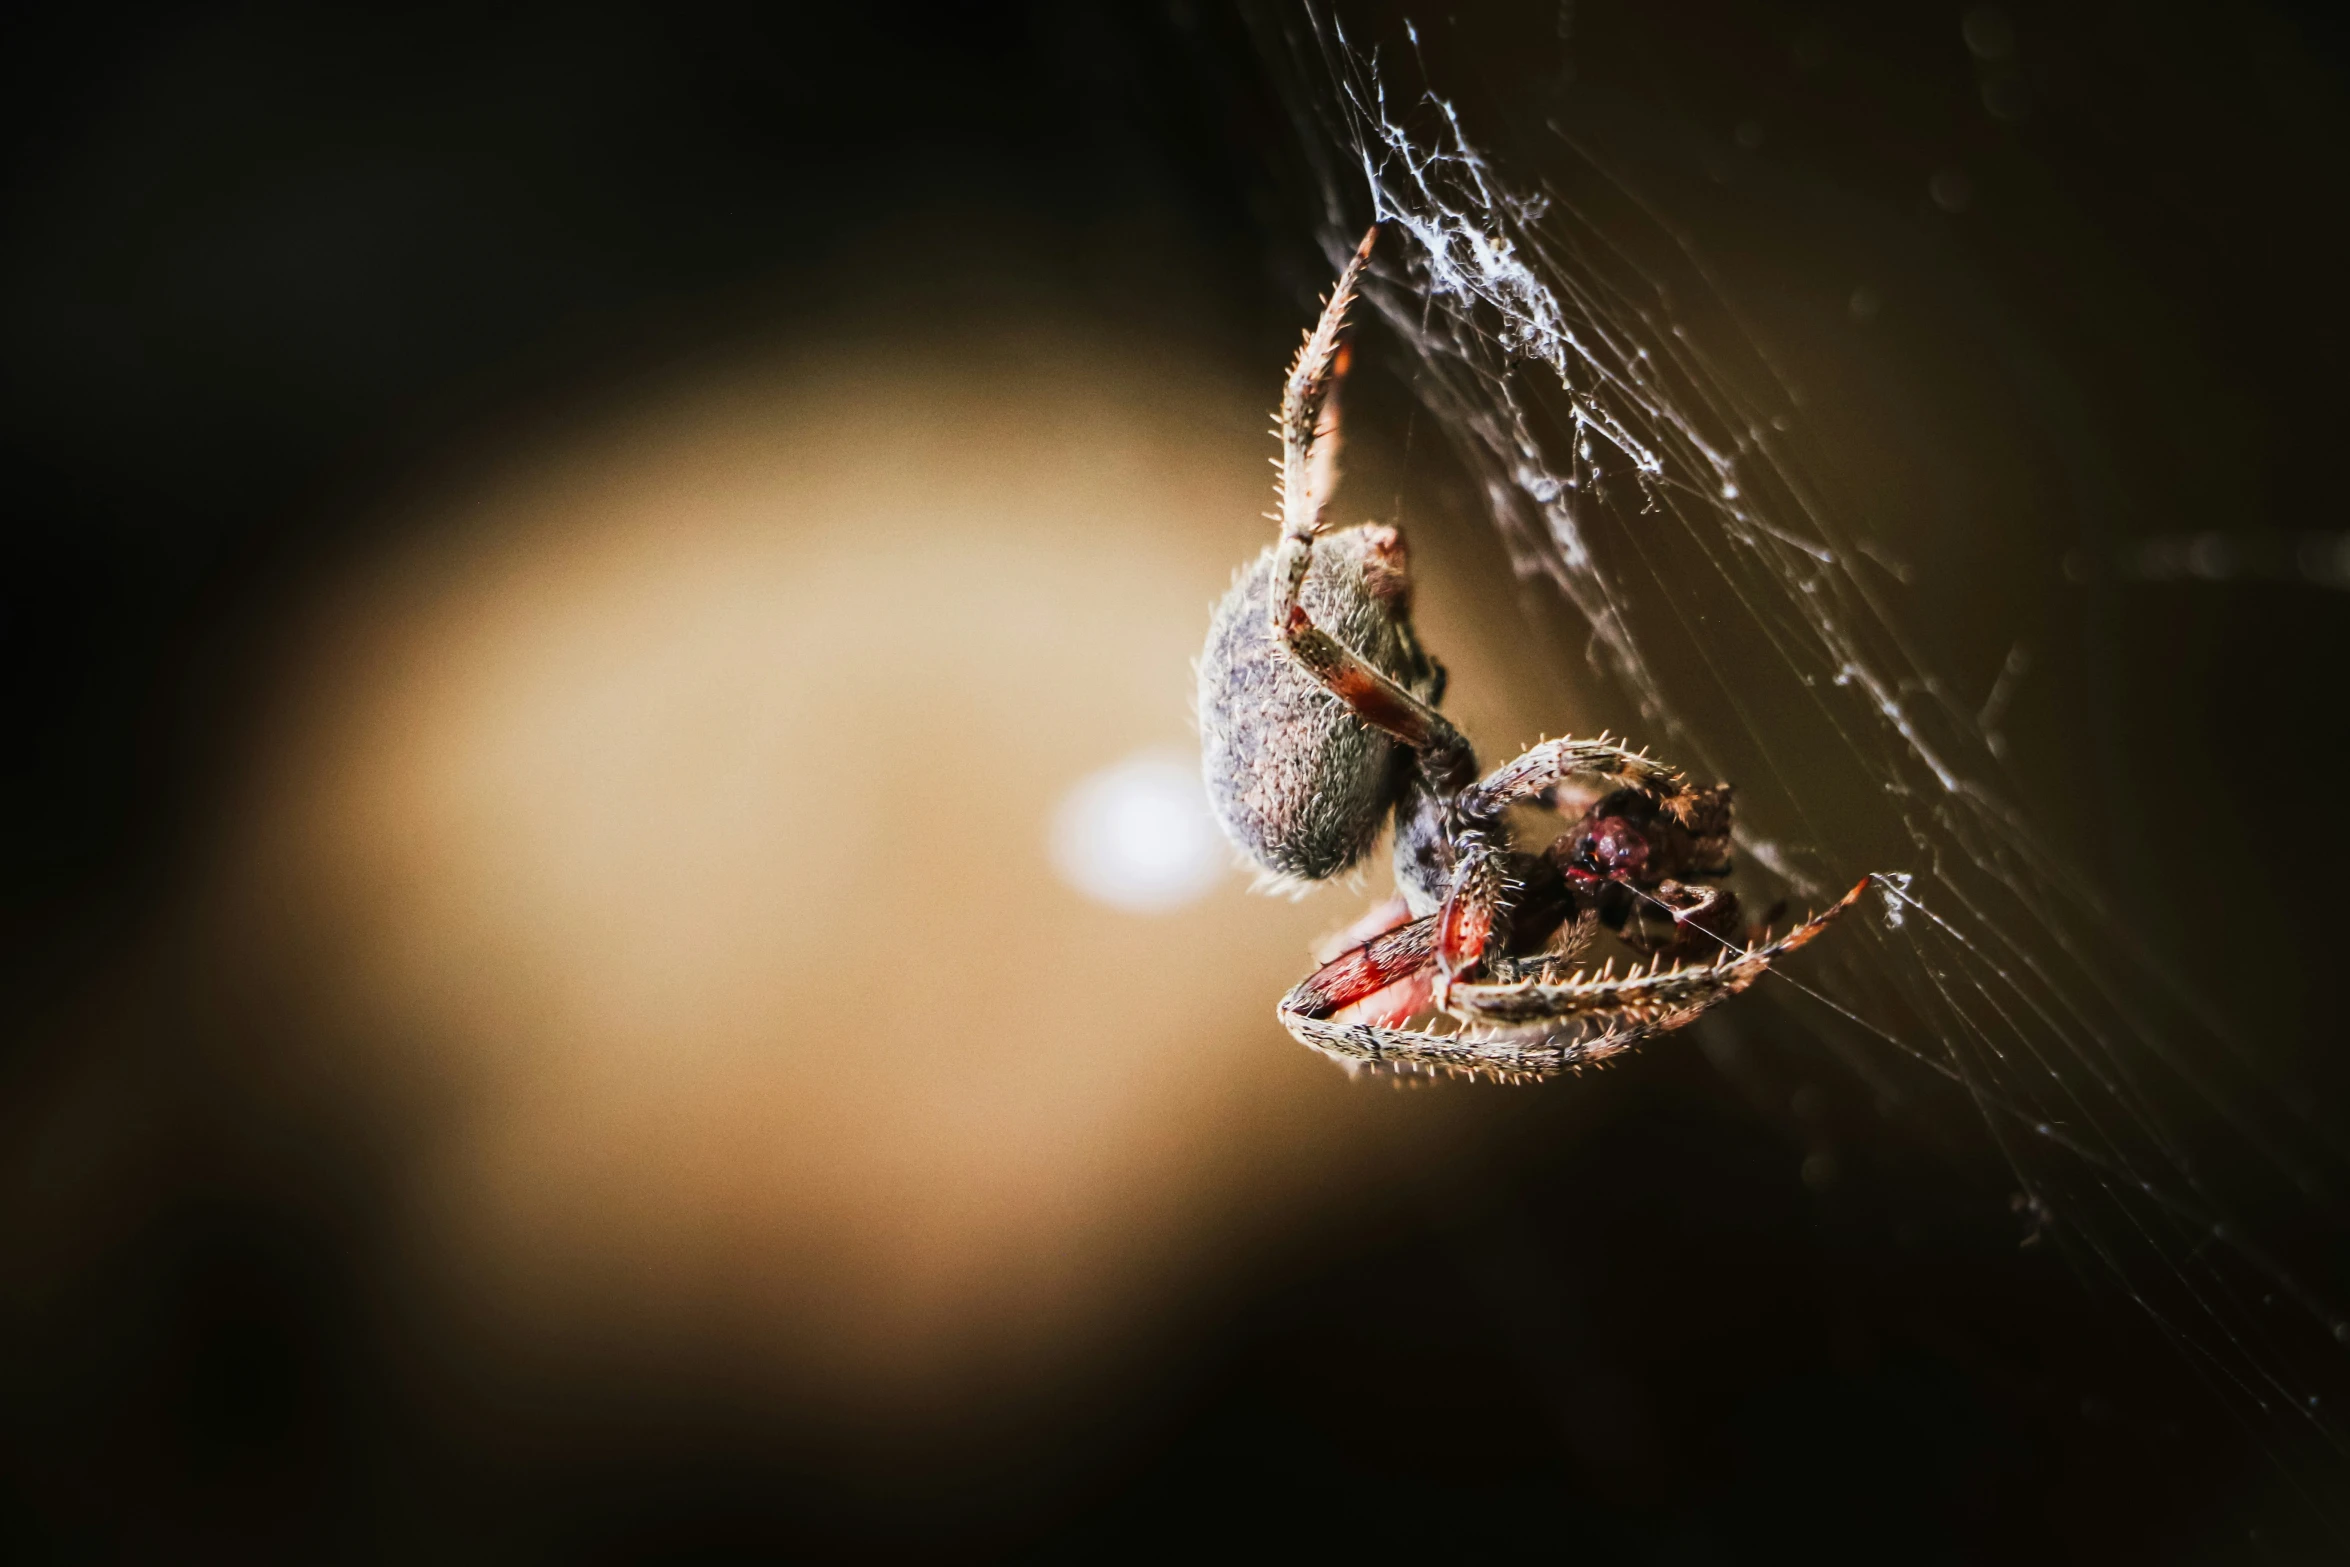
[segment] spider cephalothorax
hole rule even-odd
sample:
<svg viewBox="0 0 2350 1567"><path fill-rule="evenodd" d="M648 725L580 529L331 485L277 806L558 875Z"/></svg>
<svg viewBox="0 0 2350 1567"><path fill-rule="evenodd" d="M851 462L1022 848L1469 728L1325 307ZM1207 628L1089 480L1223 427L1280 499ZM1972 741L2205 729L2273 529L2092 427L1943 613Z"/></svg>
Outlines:
<svg viewBox="0 0 2350 1567"><path fill-rule="evenodd" d="M1776 958L1811 941L1867 884L1775 941L1739 930L1735 897L1703 882L1731 869L1731 790L1693 786L1672 769L1606 740L1547 740L1481 778L1470 744L1438 711L1445 677L1411 628L1409 560L1400 531L1384 524L1325 531L1322 514L1335 483L1344 317L1373 245L1367 234L1291 368L1279 417L1283 448L1279 541L1241 574L1214 612L1199 674L1205 772L1214 809L1231 840L1275 882L1321 881L1358 865L1393 819L1397 898L1357 929L1363 936L1284 996L1278 1015L1298 1039L1341 1058L1517 1075L1545 1073L1599 1059L1682 1023L1754 982ZM1571 827L1538 853L1517 846L1505 813L1526 802L1573 814ZM1626 949L1627 972L1587 971L1576 962L1603 930ZM1449 1031L1409 1023L1430 1007L1456 1021Z"/></svg>

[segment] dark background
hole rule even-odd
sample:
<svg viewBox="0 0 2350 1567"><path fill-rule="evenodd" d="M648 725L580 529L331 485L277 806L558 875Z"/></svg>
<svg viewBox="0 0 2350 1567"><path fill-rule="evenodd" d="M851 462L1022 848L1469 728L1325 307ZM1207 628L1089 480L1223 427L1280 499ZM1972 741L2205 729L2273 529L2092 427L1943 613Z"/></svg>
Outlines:
<svg viewBox="0 0 2350 1567"><path fill-rule="evenodd" d="M1816 1049L1732 1032L1565 1095L1530 1096L1488 1148L1408 1204L1286 1258L1173 1345L1148 1394L1108 1394L1019 1477L943 1448L911 1474L805 1449L781 1414L712 1406L645 1423L616 1403L593 1459L456 1459L402 1386L345 1256L368 1214L365 1177L318 1150L254 1152L234 1114L191 1085L137 1214L56 1305L10 1322L0 1523L11 1559L723 1559L837 1550L1095 1556L1273 1540L1320 1553L1393 1543L1629 1560L2324 1559L2340 1547L2302 1497L2340 1488L2331 1460L2225 1415L2184 1355L2010 1219L2002 1170L1960 1130L1884 1124ZM321 574L371 543L414 478L761 328L877 308L848 278L888 255L928 290L1078 292L1104 316L1176 321L1242 366L1277 364L1323 274L1288 127L1240 16L1183 0L1171 5L598 6L485 15L472 9L77 8L11 13L0 41L6 194L0 284L6 490L4 839L11 1135L25 1135L81 1007L166 908L237 743L276 626ZM1970 54L1957 7L1709 7L1664 21L1588 4L1484 14L1498 82L1568 63L1652 139L1630 151L1712 189L1750 153L1872 235L1893 302L1958 280L2073 400L2017 410L2071 503L2027 538L1951 530L1922 564L1970 580L2031 579L2052 673L2018 703L2019 775L2166 953L2211 964L2215 989L2330 1116L2341 845L2329 793L2350 598L2277 569L2255 580L2146 582L2125 568L2132 540L2221 528L2248 543L2342 527L2344 32L2312 11L2017 6L2013 56ZM1886 422L1930 447L1937 345L1966 326L1889 309L1869 351L1890 385L1929 384ZM1804 262L1750 197L1682 210L1704 244ZM1836 1126L1844 1177L1826 1194L1793 1177L1822 1123ZM1966 222L1946 222L1926 182L1951 167L1973 182ZM2338 1252L2340 1229L2313 1220L2284 1243Z"/></svg>

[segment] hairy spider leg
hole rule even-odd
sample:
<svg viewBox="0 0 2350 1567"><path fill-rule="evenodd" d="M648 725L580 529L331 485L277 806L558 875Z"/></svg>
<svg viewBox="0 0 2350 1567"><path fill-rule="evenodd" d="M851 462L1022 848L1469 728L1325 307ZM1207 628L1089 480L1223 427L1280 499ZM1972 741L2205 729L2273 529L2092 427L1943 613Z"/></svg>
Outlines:
<svg viewBox="0 0 2350 1567"><path fill-rule="evenodd" d="M1337 387L1348 365L1342 341L1345 317L1365 269L1378 230L1370 230L1345 268L1316 325L1307 335L1286 382L1279 424L1284 450L1280 488L1282 534L1276 550L1269 607L1272 632L1298 664L1358 716L1415 751L1430 789L1447 799L1475 775L1475 757L1465 738L1437 711L1315 625L1299 599L1334 481L1340 435Z"/></svg>
<svg viewBox="0 0 2350 1567"><path fill-rule="evenodd" d="M1369 991L1329 1003L1334 1010L1352 1009L1356 1015L1380 1023L1399 1023L1428 1008L1430 970L1424 961L1403 965L1399 976ZM1379 937L1387 936L1414 920L1408 901L1399 893L1372 908L1345 929L1318 943L1313 958L1319 966L1354 953Z"/></svg>
<svg viewBox="0 0 2350 1567"><path fill-rule="evenodd" d="M1445 1069L1508 1079L1543 1076L1606 1059L1650 1038L1679 1029L1709 1008L1750 987L1775 960L1808 944L1871 885L1865 878L1834 904L1775 942L1746 949L1727 948L1716 963L1553 981L1545 979L1503 984L1462 983L1451 992L1458 1009L1498 1026L1498 1031L1441 1033L1365 1022L1339 1024L1328 1020L1357 988L1377 979L1389 984L1411 948L1402 939L1374 957L1369 950L1416 927L1410 925L1335 959L1283 996L1277 1015L1295 1039L1343 1061Z"/></svg>
<svg viewBox="0 0 2350 1567"><path fill-rule="evenodd" d="M1565 737L1542 742L1497 768L1464 793L1462 807L1465 817L1496 818L1504 807L1571 780L1588 779L1634 788L1650 796L1688 826L1701 792L1692 789L1676 769L1602 739L1594 741Z"/></svg>
<svg viewBox="0 0 2350 1567"><path fill-rule="evenodd" d="M1706 792L1693 790L1676 770L1612 743L1564 737L1538 744L1461 792L1456 811L1463 824L1456 842L1454 879L1439 914L1435 995L1438 1006L1449 1010L1447 995L1461 977L1475 972L1507 921L1509 886L1494 829L1505 806L1578 778L1637 789L1652 798L1686 828L1698 827Z"/></svg>
<svg viewBox="0 0 2350 1567"><path fill-rule="evenodd" d="M1616 977L1611 963L1596 975L1575 975L1564 981L1541 978L1506 984L1464 983L1454 986L1451 998L1457 1010L1483 1021L1499 1024L1553 1023L1590 1012L1616 1013L1645 1026L1639 1037L1680 1027L1703 1010L1746 989L1778 958L1808 945L1867 890L1871 882L1865 877L1834 903L1775 941L1747 948L1725 941L1717 957L1710 963L1666 965L1661 958Z"/></svg>
<svg viewBox="0 0 2350 1567"><path fill-rule="evenodd" d="M1468 829L1456 835L1454 846L1454 876L1438 913L1433 998L1439 1009L1450 1011L1450 988L1460 975L1474 971L1507 930L1511 888L1504 870L1503 849L1482 829Z"/></svg>
<svg viewBox="0 0 2350 1567"><path fill-rule="evenodd" d="M1317 1018L1326 1018L1426 969L1432 954L1434 918L1430 916L1393 927L1339 953L1294 987L1282 1005L1294 1004Z"/></svg>
<svg viewBox="0 0 2350 1567"><path fill-rule="evenodd" d="M1320 966L1283 997L1276 1014L1295 1039L1342 1061L1440 1067L1474 1073L1507 1076L1540 1075L1570 1064L1565 1050L1552 1040L1478 1039L1462 1034L1443 1034L1377 1021L1335 1023L1331 1015L1427 967L1433 958L1436 917L1429 916L1383 933Z"/></svg>
<svg viewBox="0 0 2350 1567"><path fill-rule="evenodd" d="M1296 601L1308 568L1313 543L1323 530L1323 515L1336 481L1336 460L1340 444L1338 386L1349 366L1343 343L1345 318L1365 269L1378 230L1369 230L1340 276L1315 326L1308 332L1286 380L1279 418L1283 452L1279 490L1282 530L1274 571L1272 626L1278 635Z"/></svg>

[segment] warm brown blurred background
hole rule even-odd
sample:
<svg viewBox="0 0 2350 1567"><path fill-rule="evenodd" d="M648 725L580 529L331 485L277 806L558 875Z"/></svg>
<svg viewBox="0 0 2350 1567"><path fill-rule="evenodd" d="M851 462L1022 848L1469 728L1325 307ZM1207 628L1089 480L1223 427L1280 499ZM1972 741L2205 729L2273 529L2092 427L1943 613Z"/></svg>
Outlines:
<svg viewBox="0 0 2350 1567"><path fill-rule="evenodd" d="M18 1560L702 1560L833 1554L1120 1556L1262 1538L1639 1560L2324 1559L2301 1495L2340 1476L2227 1423L2176 1346L2025 1237L1998 1160L1966 1115L1895 1114L1767 994L1612 1071L1530 1091L1353 1080L1285 1040L1271 1002L1379 884L1276 902L1191 843L1189 672L1210 600L1267 535L1266 406L1324 278L1311 200L1255 47L1283 10L1037 2L804 15L787 8L72 11L7 23L6 432L9 480L8 1054L0 1065L0 1548ZM2298 541L2338 534L2345 37L2317 14L2184 8L1712 7L1670 20L1532 3L1484 10L1433 48L1501 150L1540 159L1542 93L1575 93L1800 380L1835 482L1903 550L1918 637L1986 691L2009 647L2032 650L2008 716L2017 791L2172 960L2200 959L2322 1137L2343 1101L2325 959L2342 848L2297 778L2331 763L2350 598ZM1455 711L1485 749L1626 718L1592 687L1564 609L1522 588L1371 332L1362 344L1343 510L1405 523ZM2318 1218L2276 1240L2326 1256L2344 1231Z"/></svg>

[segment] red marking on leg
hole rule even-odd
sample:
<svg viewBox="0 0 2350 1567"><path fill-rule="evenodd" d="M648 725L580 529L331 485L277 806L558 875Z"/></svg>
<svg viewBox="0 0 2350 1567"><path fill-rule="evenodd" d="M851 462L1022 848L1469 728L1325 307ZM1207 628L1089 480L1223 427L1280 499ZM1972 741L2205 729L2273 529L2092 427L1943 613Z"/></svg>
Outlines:
<svg viewBox="0 0 2350 1567"><path fill-rule="evenodd" d="M1446 965L1456 973L1462 972L1481 960L1491 933L1490 911L1478 906L1456 902L1448 904L1440 930L1438 946Z"/></svg>
<svg viewBox="0 0 2350 1567"><path fill-rule="evenodd" d="M1450 981L1468 976L1480 966L1493 934L1493 907L1485 900L1473 897L1463 898L1458 888L1439 911L1435 941L1437 966L1442 984L1448 989Z"/></svg>
<svg viewBox="0 0 2350 1567"><path fill-rule="evenodd" d="M1425 971L1432 953L1432 918L1410 923L1345 952L1320 967L1298 990L1301 1009L1314 1018L1327 1018L1340 1009L1367 1000Z"/></svg>
<svg viewBox="0 0 2350 1567"><path fill-rule="evenodd" d="M1416 746L1425 743L1426 729L1417 710L1396 701L1390 689L1367 670L1357 667L1340 671L1328 686L1350 709L1376 728Z"/></svg>

